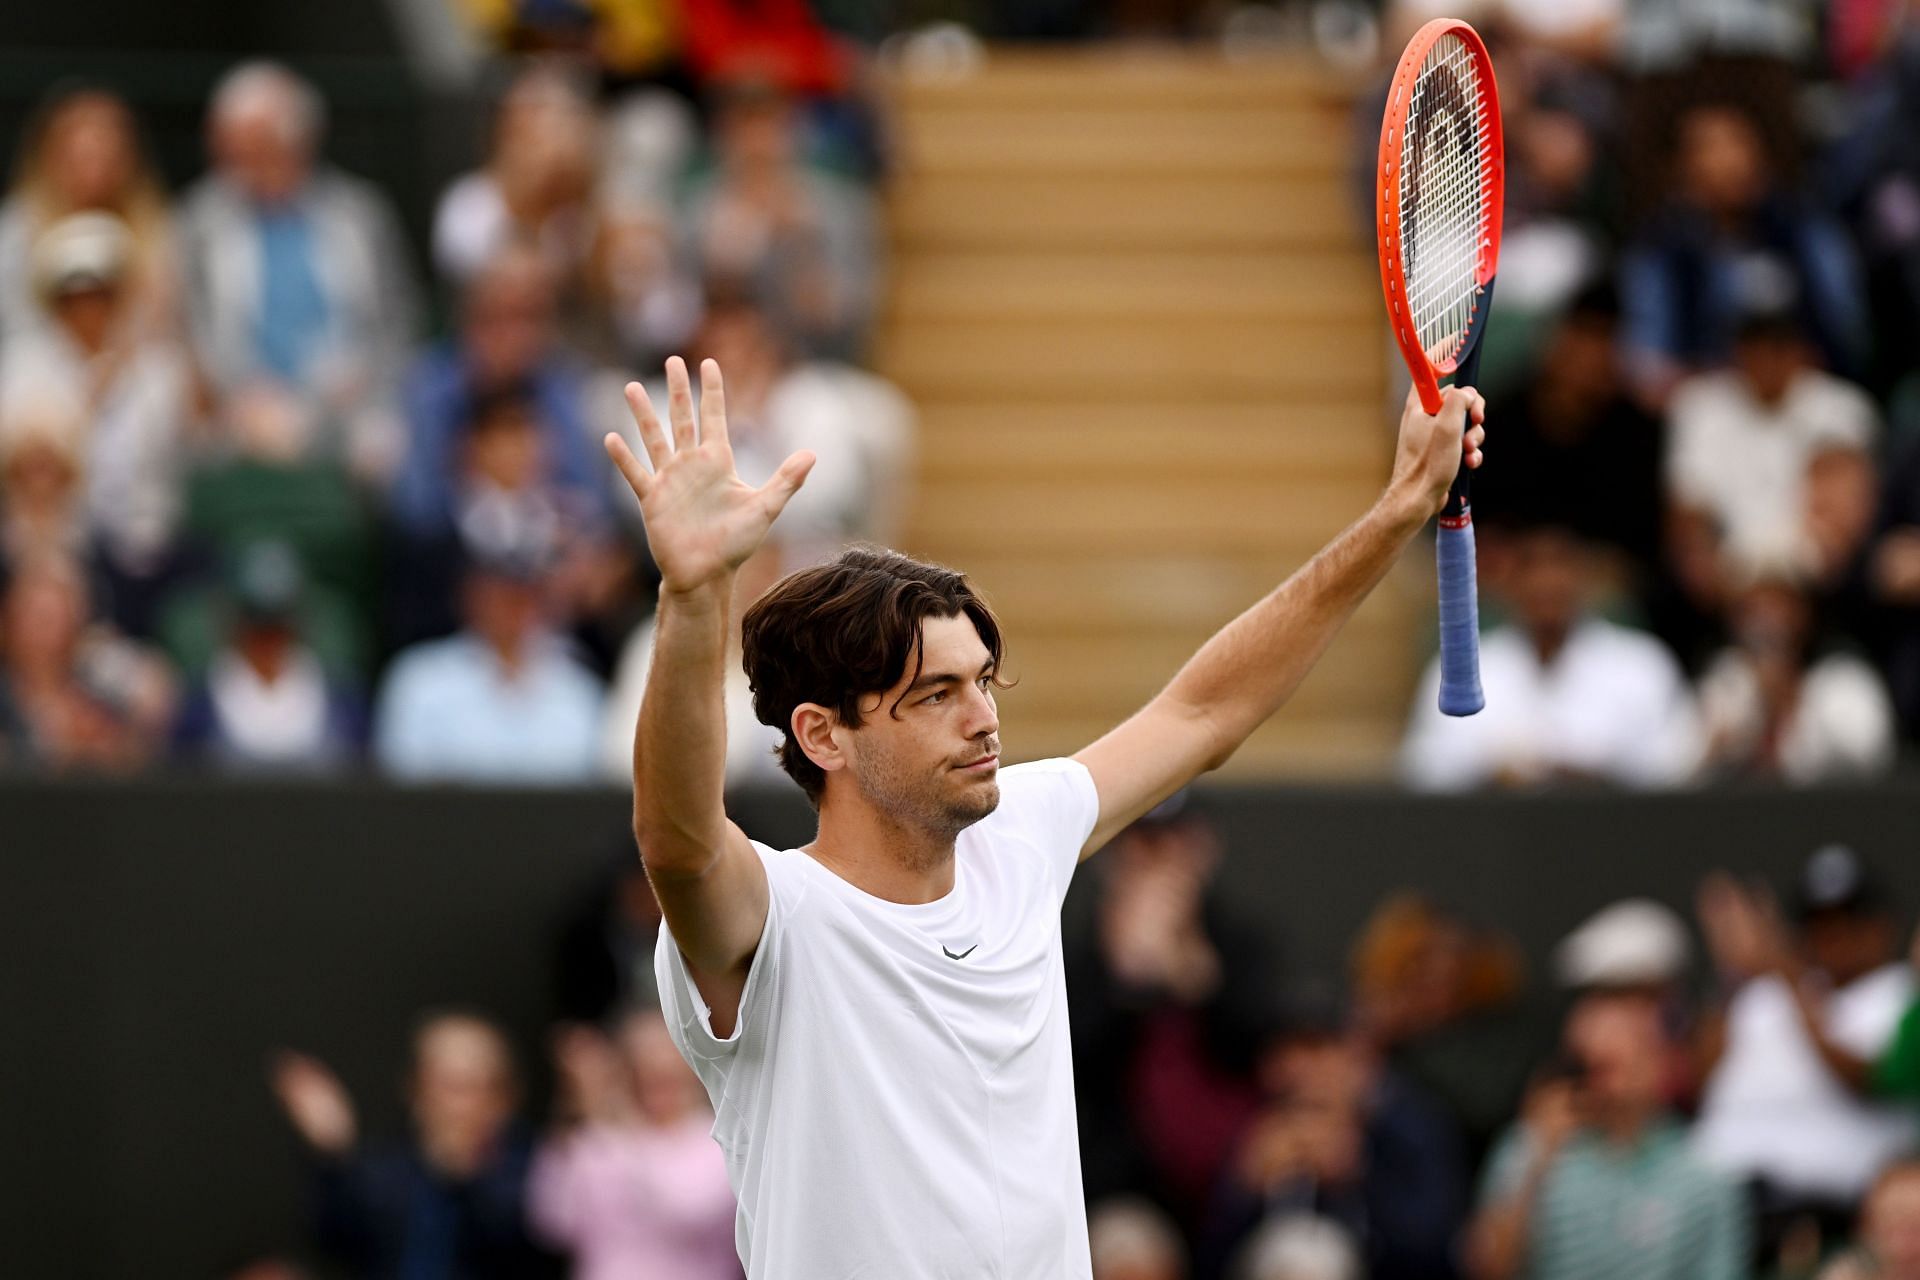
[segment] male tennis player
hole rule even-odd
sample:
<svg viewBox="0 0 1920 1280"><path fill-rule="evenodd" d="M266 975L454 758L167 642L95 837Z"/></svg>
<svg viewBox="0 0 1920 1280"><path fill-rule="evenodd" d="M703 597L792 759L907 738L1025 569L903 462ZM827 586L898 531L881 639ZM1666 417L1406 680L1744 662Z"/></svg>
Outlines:
<svg viewBox="0 0 1920 1280"><path fill-rule="evenodd" d="M1003 650L997 621L961 575L886 552L857 550L782 580L746 612L742 646L759 719L785 733L779 759L819 810L817 839L784 852L751 841L723 812L725 668L733 578L806 477L813 455L795 453L762 488L747 486L733 469L718 366L704 363L698 419L684 362L668 362L670 436L637 383L626 388L650 469L614 434L605 445L640 500L651 549L663 575L654 658L634 742L635 834L665 916L656 961L665 1014L677 1044L708 1090L737 1202L736 1241L751 1280L1088 1280L1091 1274L1078 1153L1058 912L1077 862L1195 776L1218 766L1289 697L1345 620L1442 504L1459 465L1478 466L1483 404L1473 391L1450 391L1435 417L1409 397L1391 480L1375 506L1273 592L1211 638L1146 708L1073 757L1002 768L994 694Z"/></svg>

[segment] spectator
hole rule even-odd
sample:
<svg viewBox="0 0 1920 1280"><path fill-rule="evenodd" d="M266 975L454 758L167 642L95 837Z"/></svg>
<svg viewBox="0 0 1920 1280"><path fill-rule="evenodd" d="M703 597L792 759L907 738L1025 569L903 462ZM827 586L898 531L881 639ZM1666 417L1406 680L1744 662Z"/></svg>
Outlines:
<svg viewBox="0 0 1920 1280"><path fill-rule="evenodd" d="M1069 987L1074 993L1073 1045L1085 1184L1092 1200L1122 1194L1152 1197L1189 1224L1201 1222L1224 1165L1260 1103L1252 1078L1252 1037L1263 1019L1275 960L1269 934L1238 915L1217 880L1224 850L1213 825L1183 792L1149 812L1117 837L1097 868L1091 918L1065 956Z"/></svg>
<svg viewBox="0 0 1920 1280"><path fill-rule="evenodd" d="M698 1080L678 1056L659 1010L650 1008L621 1018L612 1044L598 1032L579 1026L561 1033L554 1049L567 1128L541 1146L528 1189L528 1212L536 1230L550 1244L571 1254L574 1280L737 1280L741 1273L734 1242L735 1203L723 1154L710 1136L712 1118Z"/></svg>
<svg viewBox="0 0 1920 1280"><path fill-rule="evenodd" d="M1920 1280L1920 1162L1909 1159L1889 1166L1881 1173L1867 1199L1860 1216L1859 1249L1820 1272L1819 1280Z"/></svg>
<svg viewBox="0 0 1920 1280"><path fill-rule="evenodd" d="M1572 779L1595 779L1639 788L1674 785L1688 778L1697 754L1693 709L1683 674L1667 650L1653 638L1601 619L1588 610L1595 583L1590 551L1565 529L1542 526L1516 536L1506 585L1514 620L1487 634L1481 649L1481 678L1488 697L1485 711L1472 718L1445 717L1437 710L1438 658L1430 664L1416 701L1403 752L1403 775L1418 788L1458 791L1482 785L1525 786Z"/></svg>
<svg viewBox="0 0 1920 1280"><path fill-rule="evenodd" d="M1733 644L1710 665L1700 683L1705 768L1713 774L1784 780L1796 784L1873 776L1892 766L1895 748L1894 712L1880 678L1867 662L1844 651L1821 652L1816 646L1814 606L1804 589L1788 574L1762 575L1735 598L1731 616Z"/></svg>
<svg viewBox="0 0 1920 1280"><path fill-rule="evenodd" d="M46 231L33 248L34 278L51 320L7 346L0 360L0 414L10 418L45 415L82 425L87 527L106 580L109 606L118 622L137 632L148 632L158 593L172 569L171 555L180 515L182 476L190 407L190 369L180 349L134 323L129 282L135 246L127 225L111 214L90 212L71 215Z"/></svg>
<svg viewBox="0 0 1920 1280"><path fill-rule="evenodd" d="M546 482L571 496L566 500L595 521L604 518L609 506L602 463L593 452L581 401L581 372L557 343L555 283L552 274L535 250L510 244L471 278L463 298L458 339L423 356L408 375L405 396L409 432L407 452L392 492L394 516L408 537L424 541L451 535L459 514L463 430L472 420L476 405L505 392L529 401L540 432L541 473Z"/></svg>
<svg viewBox="0 0 1920 1280"><path fill-rule="evenodd" d="M1643 1280L1735 1280L1748 1274L1748 1215L1738 1188L1691 1153L1683 1128L1666 1114L1663 1072L1667 1049L1656 1002L1638 994L1597 994L1584 997L1569 1014L1566 1027L1567 1067L1535 1084L1520 1124L1505 1138L1491 1160L1466 1251L1470 1273L1479 1280L1546 1280L1616 1274Z"/></svg>
<svg viewBox="0 0 1920 1280"><path fill-rule="evenodd" d="M200 359L217 387L226 390L263 378L279 381L314 399L360 473L378 476L391 468L394 430L386 405L418 326L419 307L412 267L397 217L380 191L319 161L325 106L314 88L279 64L249 61L228 73L214 90L208 121L208 143L214 169L185 196L181 213L189 315Z"/></svg>
<svg viewBox="0 0 1920 1280"><path fill-rule="evenodd" d="M1093 1280L1186 1280L1188 1273L1186 1247L1166 1214L1146 1200L1121 1196L1096 1204L1089 1213L1088 1230Z"/></svg>
<svg viewBox="0 0 1920 1280"><path fill-rule="evenodd" d="M464 1014L437 1014L421 1020L414 1034L407 1099L413 1128L406 1140L364 1141L354 1101L337 1077L320 1061L291 1051L280 1054L271 1070L270 1084L289 1121L308 1148L317 1203L316 1234L321 1246L355 1274L375 1280L506 1280L551 1276L558 1270L530 1239L522 1205L534 1147L515 1120L517 1086L511 1054L500 1030L482 1018Z"/></svg>
<svg viewBox="0 0 1920 1280"><path fill-rule="evenodd" d="M553 64L536 62L527 66L509 86L497 110L489 155L484 167L455 180L442 195L434 218L433 255L440 272L451 282L463 285L492 262L509 243L534 246L558 279L570 279L580 265L587 246L587 201L594 179L597 123L591 102L573 79Z"/></svg>
<svg viewBox="0 0 1920 1280"><path fill-rule="evenodd" d="M880 249L876 212L870 194L806 166L801 156L796 107L782 92L764 83L741 83L729 89L719 105L714 125L716 169L691 198L690 215L700 268L705 276L747 281L785 338L805 354L855 360L863 353L879 295Z"/></svg>
<svg viewBox="0 0 1920 1280"><path fill-rule="evenodd" d="M1517 947L1507 938L1482 930L1414 895L1395 895L1372 913L1354 946L1351 960L1356 1020L1399 1076L1444 1107L1476 1159L1513 1115L1524 1087L1527 1064L1538 1059L1555 1032L1541 1027L1523 999L1524 973Z"/></svg>
<svg viewBox="0 0 1920 1280"><path fill-rule="evenodd" d="M701 318L703 303L700 286L683 260L670 210L657 201L643 197L605 198L599 205L583 283L586 312L582 343L602 364L622 369L657 367L692 338Z"/></svg>
<svg viewBox="0 0 1920 1280"><path fill-rule="evenodd" d="M595 748L604 706L600 682L572 656L548 622L547 574L551 567L537 547L505 545L481 549L467 570L462 592L465 628L450 638L417 644L397 656L381 690L375 714L374 753L381 768L396 777L415 781L431 779L535 785L585 782L595 775Z"/></svg>
<svg viewBox="0 0 1920 1280"><path fill-rule="evenodd" d="M1337 1224L1359 1242L1369 1280L1448 1280L1455 1275L1452 1246L1467 1203L1467 1169L1458 1139L1444 1115L1385 1066L1368 1040L1335 1008L1300 1003L1268 1039L1259 1067L1268 1102L1247 1132L1215 1198L1207 1254L1216 1266L1234 1255L1262 1221L1306 1215Z"/></svg>
<svg viewBox="0 0 1920 1280"><path fill-rule="evenodd" d="M1759 1188L1763 1240L1775 1241L1797 1222L1811 1221L1830 1242L1844 1234L1856 1205L1883 1166L1912 1146L1917 1131L1912 1115L1863 1100L1870 1067L1888 1045L1914 993L1913 974L1897 957L1893 923L1880 889L1852 850L1830 845L1808 859L1796 895L1798 937L1789 936L1766 898L1723 875L1707 881L1700 898L1700 924L1731 999L1705 1037L1706 1080L1694 1142L1703 1159L1729 1173L1755 1182Z"/></svg>
<svg viewBox="0 0 1920 1280"><path fill-rule="evenodd" d="M1561 523L1617 561L1617 575L1644 595L1660 561L1660 461L1663 451L1661 426L1622 393L1617 352L1619 301L1612 286L1602 283L1582 288L1552 326L1529 380L1503 399L1499 427L1500 466L1474 474L1475 515L1490 541L1498 529L1514 524Z"/></svg>
<svg viewBox="0 0 1920 1280"><path fill-rule="evenodd" d="M1309 1215L1291 1215L1265 1224L1243 1251L1232 1273L1232 1280L1366 1280L1359 1248L1349 1232L1328 1220Z"/></svg>
<svg viewBox="0 0 1920 1280"><path fill-rule="evenodd" d="M85 87L56 91L42 105L24 132L14 186L0 210L0 337L13 341L48 320L43 298L34 281L34 247L48 230L75 213L92 212L114 215L128 228L130 244L124 284L131 327L143 334L170 333L177 322L179 271L165 193L141 142L133 115L123 100L104 89Z"/></svg>
<svg viewBox="0 0 1920 1280"><path fill-rule="evenodd" d="M1815 368L1794 321L1783 311L1764 309L1749 312L1740 325L1733 368L1684 382L1673 397L1666 471L1672 538L1669 552L1684 589L1705 609L1724 597L1726 584L1743 567L1782 563L1824 585L1833 583L1858 552L1873 520L1873 452L1877 435L1876 413L1870 400L1857 388Z"/></svg>
<svg viewBox="0 0 1920 1280"><path fill-rule="evenodd" d="M11 746L0 742L0 756L50 771L125 773L157 760L175 707L174 681L158 657L91 620L87 584L78 563L53 553L43 553L16 563L0 606L0 736L12 736Z"/></svg>
<svg viewBox="0 0 1920 1280"><path fill-rule="evenodd" d="M82 560L90 550L85 507L82 425L45 404L0 417L0 565L19 563L46 552Z"/></svg>
<svg viewBox="0 0 1920 1280"><path fill-rule="evenodd" d="M1555 968L1562 987L1577 995L1596 992L1641 994L1656 1002L1669 1037L1663 1071L1663 1098L1674 1107L1689 1107L1697 1094L1698 1080L1692 1040L1696 1028L1688 984L1691 946L1686 924L1674 910L1647 898L1620 900L1599 911L1563 939L1554 952Z"/></svg>
<svg viewBox="0 0 1920 1280"><path fill-rule="evenodd" d="M318 771L338 768L352 760L365 736L365 713L357 698L331 678L299 632L305 574L294 552L283 543L259 543L243 552L232 574L230 628L225 647L214 656L204 680L188 700L175 735L178 746L187 756L233 771Z"/></svg>
<svg viewBox="0 0 1920 1280"><path fill-rule="evenodd" d="M1803 208L1776 186L1756 124L1741 108L1710 104L1692 107L1679 119L1678 192L1622 262L1621 291L1626 310L1626 340L1632 376L1646 404L1662 406L1684 376L1722 363L1731 355L1741 307L1759 294L1780 294L1788 280L1800 282L1795 317L1829 367L1847 374L1863 366L1867 337L1857 267L1843 232L1827 218Z"/></svg>

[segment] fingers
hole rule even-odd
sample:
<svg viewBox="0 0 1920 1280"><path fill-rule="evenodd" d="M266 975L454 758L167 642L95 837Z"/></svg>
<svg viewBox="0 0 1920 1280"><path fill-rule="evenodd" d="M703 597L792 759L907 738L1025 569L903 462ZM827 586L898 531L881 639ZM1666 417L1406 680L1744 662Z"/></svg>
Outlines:
<svg viewBox="0 0 1920 1280"><path fill-rule="evenodd" d="M672 449L643 385L636 381L628 383L625 388L625 396L648 458L656 471L671 457Z"/></svg>
<svg viewBox="0 0 1920 1280"><path fill-rule="evenodd" d="M771 502L770 512L775 518L801 486L816 461L813 452L802 450L788 457L772 478L758 491Z"/></svg>
<svg viewBox="0 0 1920 1280"><path fill-rule="evenodd" d="M666 373L669 392L669 419L671 424L673 444L676 450L690 449L696 446L696 428L690 380L686 364L682 358L675 356L669 358L666 364Z"/></svg>
<svg viewBox="0 0 1920 1280"><path fill-rule="evenodd" d="M637 497L644 501L652 483L652 477L621 436L610 431L602 441L607 454L618 468ZM659 430L656 422L655 428L656 434Z"/></svg>
<svg viewBox="0 0 1920 1280"><path fill-rule="evenodd" d="M1444 393L1440 420L1452 429L1464 429L1463 462L1468 469L1477 469L1485 462L1481 447L1485 440L1485 400L1474 387L1453 387Z"/></svg>
<svg viewBox="0 0 1920 1280"><path fill-rule="evenodd" d="M1481 448L1486 436L1484 427L1476 425L1467 431L1465 438L1465 449L1464 462L1467 467L1475 469L1482 465L1484 458Z"/></svg>
<svg viewBox="0 0 1920 1280"><path fill-rule="evenodd" d="M721 446L730 450L726 419L723 381L718 362L710 358L701 361L701 393L699 410L700 426L700 439L703 443L717 441Z"/></svg>

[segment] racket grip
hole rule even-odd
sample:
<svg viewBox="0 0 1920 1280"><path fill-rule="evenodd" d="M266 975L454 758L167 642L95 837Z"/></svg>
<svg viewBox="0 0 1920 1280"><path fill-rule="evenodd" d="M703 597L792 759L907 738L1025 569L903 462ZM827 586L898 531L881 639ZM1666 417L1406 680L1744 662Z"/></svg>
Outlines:
<svg viewBox="0 0 1920 1280"><path fill-rule="evenodd" d="M1470 515L1464 512L1457 516L1443 516L1437 531L1436 545L1440 622L1440 682L1438 706L1445 715L1460 717L1474 715L1482 709L1485 701L1480 678L1475 537Z"/></svg>

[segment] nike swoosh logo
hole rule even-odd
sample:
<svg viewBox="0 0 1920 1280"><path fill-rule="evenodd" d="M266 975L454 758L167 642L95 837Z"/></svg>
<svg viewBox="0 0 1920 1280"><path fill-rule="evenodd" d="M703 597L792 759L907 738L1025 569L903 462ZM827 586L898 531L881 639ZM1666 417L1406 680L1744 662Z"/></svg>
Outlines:
<svg viewBox="0 0 1920 1280"><path fill-rule="evenodd" d="M943 945L942 949L947 958L954 960L963 960L975 950L980 944L976 943L965 952L957 954L948 949Z"/></svg>

